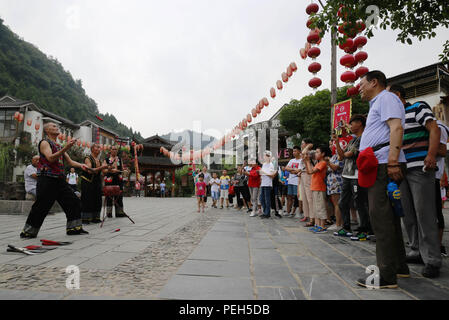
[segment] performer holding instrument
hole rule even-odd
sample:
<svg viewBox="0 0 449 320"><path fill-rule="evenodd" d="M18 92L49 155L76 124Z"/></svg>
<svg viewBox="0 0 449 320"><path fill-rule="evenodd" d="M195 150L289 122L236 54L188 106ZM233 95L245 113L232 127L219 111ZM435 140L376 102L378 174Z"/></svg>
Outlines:
<svg viewBox="0 0 449 320"><path fill-rule="evenodd" d="M103 170L105 186L119 186L123 192L123 179L122 175L123 171L123 166L122 161L118 155L118 146L112 146L110 156L105 159L102 166L107 166L107 168ZM123 210L123 195L118 195L120 196L107 197L106 206L106 212L108 217L112 217L112 207L114 201L115 211L115 217L127 217Z"/></svg>

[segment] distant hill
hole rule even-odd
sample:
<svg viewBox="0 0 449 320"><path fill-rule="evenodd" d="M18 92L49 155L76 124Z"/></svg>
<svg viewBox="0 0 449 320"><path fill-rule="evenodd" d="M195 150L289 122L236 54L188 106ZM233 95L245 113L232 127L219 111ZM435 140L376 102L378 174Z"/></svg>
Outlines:
<svg viewBox="0 0 449 320"><path fill-rule="evenodd" d="M123 136L142 138L139 132L134 132L132 128L120 123L111 113L100 114L96 102L88 96L82 86L82 80L74 80L71 74L53 57L48 57L35 46L22 40L5 25L0 18L0 96L9 95L16 97L22 100L30 100L40 107L77 123L87 120L93 121L118 133ZM100 116L104 121L100 123L96 119L96 115Z"/></svg>
<svg viewBox="0 0 449 320"><path fill-rule="evenodd" d="M196 132L195 132L191 130L185 130L181 132L175 132L163 135L161 135L161 137L167 140L179 142L184 141L182 140L189 142L189 144L193 146L195 150L203 149L208 146L208 144L216 139L216 138ZM198 143L201 142L201 147L200 149L198 145L196 145L196 143L200 144Z"/></svg>

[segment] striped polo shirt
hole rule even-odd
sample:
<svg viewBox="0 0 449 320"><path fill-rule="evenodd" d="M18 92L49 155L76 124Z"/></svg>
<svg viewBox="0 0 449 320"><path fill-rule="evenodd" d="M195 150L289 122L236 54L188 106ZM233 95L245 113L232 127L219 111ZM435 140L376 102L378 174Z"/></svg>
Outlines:
<svg viewBox="0 0 449 320"><path fill-rule="evenodd" d="M426 102L420 101L413 104L407 103L405 106L405 126L403 144L403 149L407 162L407 168L422 168L424 165L424 159L427 157L429 145L429 132L425 126L428 120L436 120L430 107Z"/></svg>

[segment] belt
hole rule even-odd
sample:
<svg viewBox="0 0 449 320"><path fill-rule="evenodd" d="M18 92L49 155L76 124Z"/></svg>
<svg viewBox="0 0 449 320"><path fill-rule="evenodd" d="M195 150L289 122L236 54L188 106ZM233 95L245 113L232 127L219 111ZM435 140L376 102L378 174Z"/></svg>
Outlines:
<svg viewBox="0 0 449 320"><path fill-rule="evenodd" d="M385 142L387 143L380 144L373 147L372 146L373 152L375 152L381 149L390 145L390 142Z"/></svg>

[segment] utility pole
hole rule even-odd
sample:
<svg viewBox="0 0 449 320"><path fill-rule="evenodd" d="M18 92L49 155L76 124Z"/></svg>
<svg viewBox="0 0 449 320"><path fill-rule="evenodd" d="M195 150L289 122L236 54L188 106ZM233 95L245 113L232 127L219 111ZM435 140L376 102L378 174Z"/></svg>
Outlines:
<svg viewBox="0 0 449 320"><path fill-rule="evenodd" d="M336 39L336 34L331 28L331 111L332 109L331 114L332 115L333 111L333 107L337 102L337 60ZM333 121L332 117L331 115L331 133L332 131Z"/></svg>

